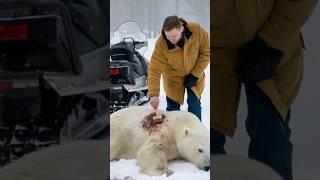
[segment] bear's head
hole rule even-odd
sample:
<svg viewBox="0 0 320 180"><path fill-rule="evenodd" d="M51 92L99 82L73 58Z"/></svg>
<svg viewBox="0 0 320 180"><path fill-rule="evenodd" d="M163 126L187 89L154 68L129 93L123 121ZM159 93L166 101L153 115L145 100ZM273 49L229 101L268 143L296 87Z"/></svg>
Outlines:
<svg viewBox="0 0 320 180"><path fill-rule="evenodd" d="M181 123L177 123L182 127L176 127L176 137L175 137L177 148L181 157L192 163L196 165L199 169L208 171L210 168L210 133L208 129L203 125L197 117L190 113L187 114L189 115L183 117L186 119L180 119Z"/></svg>

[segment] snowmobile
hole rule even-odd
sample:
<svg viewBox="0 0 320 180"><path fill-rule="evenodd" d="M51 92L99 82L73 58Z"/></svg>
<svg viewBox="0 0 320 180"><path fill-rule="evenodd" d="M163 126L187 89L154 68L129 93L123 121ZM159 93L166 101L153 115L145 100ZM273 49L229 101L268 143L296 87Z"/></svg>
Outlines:
<svg viewBox="0 0 320 180"><path fill-rule="evenodd" d="M108 88L110 80L107 71L110 63L106 59L109 48L109 37L107 28L107 0L79 0L75 1L63 0L1 0L0 5L0 166L5 164L28 153L43 147L70 141L82 139L102 138L106 136L109 115L107 109L108 105Z"/></svg>
<svg viewBox="0 0 320 180"><path fill-rule="evenodd" d="M149 63L147 59L143 55L146 50L148 45L148 39L146 33L143 32L137 22L129 21L120 25L117 30L113 32L113 38L111 39L110 60L110 66L109 71L111 83L110 92L110 113L114 112L120 109L130 106L134 106L141 105L149 101L150 98L147 95L148 90L147 83L147 71Z"/></svg>

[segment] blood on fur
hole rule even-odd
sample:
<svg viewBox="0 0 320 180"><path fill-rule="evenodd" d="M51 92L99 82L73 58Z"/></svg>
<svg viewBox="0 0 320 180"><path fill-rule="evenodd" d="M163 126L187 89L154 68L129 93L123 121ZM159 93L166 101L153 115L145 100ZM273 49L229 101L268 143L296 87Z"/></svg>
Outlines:
<svg viewBox="0 0 320 180"><path fill-rule="evenodd" d="M165 120L167 120L166 116L164 114L160 114L161 116L161 118L157 118L155 119L153 118L157 115L156 112L152 112L144 117L141 123L143 129L147 130L149 133L150 134L154 132L159 132L161 128L162 124Z"/></svg>

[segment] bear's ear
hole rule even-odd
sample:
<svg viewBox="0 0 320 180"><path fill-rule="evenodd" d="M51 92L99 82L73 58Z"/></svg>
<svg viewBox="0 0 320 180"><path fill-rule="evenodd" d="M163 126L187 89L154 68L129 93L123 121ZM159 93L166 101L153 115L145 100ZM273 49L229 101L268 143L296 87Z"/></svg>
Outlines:
<svg viewBox="0 0 320 180"><path fill-rule="evenodd" d="M184 127L184 135L186 136L190 135L190 128L186 127L185 129Z"/></svg>

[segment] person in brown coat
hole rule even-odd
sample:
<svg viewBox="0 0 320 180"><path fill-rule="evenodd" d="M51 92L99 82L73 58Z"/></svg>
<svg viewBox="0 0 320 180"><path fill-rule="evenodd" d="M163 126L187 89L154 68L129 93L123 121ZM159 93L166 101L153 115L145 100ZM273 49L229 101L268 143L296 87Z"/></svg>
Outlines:
<svg viewBox="0 0 320 180"><path fill-rule="evenodd" d="M162 74L163 79L163 86L166 94L167 106L166 111L180 110L180 106L184 101L185 88L187 91L187 95L188 111L194 113L201 121L201 108L200 97L205 85L205 75L204 71L210 60L210 46L208 33L197 23L188 23L184 20L176 16L170 16L165 19L160 37L157 39L154 51L152 55L148 69L148 94L150 98L150 103L153 108L157 109L159 105L160 79Z"/></svg>
<svg viewBox="0 0 320 180"><path fill-rule="evenodd" d="M255 0L248 2L244 0L214 0L211 4L211 11L213 39L213 89L212 93L213 99L213 108L211 125L213 134L211 138L214 144L211 149L213 154L224 153L225 135L233 137L236 129L236 116L241 87L244 83L247 100L248 115L246 122L246 128L250 138L249 151L249 157L256 159L272 167L286 180L292 180L292 151L293 147L290 141L290 130L289 126L290 114L290 107L296 98L302 78L303 68L303 52L304 44L300 30L310 15L318 0L295 1L291 0Z"/></svg>

